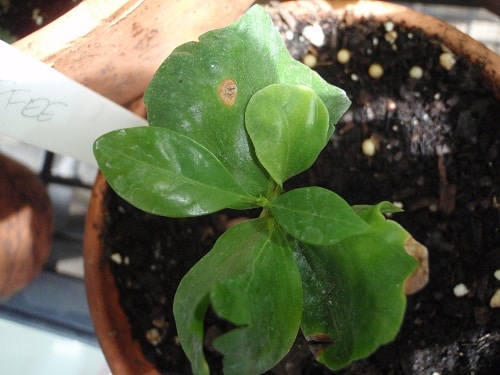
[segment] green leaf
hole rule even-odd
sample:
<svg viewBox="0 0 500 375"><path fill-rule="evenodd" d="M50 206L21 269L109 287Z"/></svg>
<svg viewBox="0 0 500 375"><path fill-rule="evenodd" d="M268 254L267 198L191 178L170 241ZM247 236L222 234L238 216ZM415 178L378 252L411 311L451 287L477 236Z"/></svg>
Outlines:
<svg viewBox="0 0 500 375"><path fill-rule="evenodd" d="M262 89L253 95L248 104L245 115L246 127L254 146L256 154L259 160L276 182L281 186L285 180L309 168L314 162L328 141L329 122L327 109L317 94L311 89L306 86L283 84L273 84Z"/></svg>
<svg viewBox="0 0 500 375"><path fill-rule="evenodd" d="M269 207L276 220L293 236L303 242L316 245L331 245L350 237L365 232L371 227L355 213L345 200L335 193L320 187L307 187L292 190L281 195L274 199Z"/></svg>
<svg viewBox="0 0 500 375"><path fill-rule="evenodd" d="M193 267L180 283L174 301L174 312L179 338L184 350L191 361L194 374L208 374L209 370L203 354L204 329L203 324L204 316L210 303L215 312L223 319L230 321L238 327L218 337L214 342L214 347L224 354L224 374L258 374L270 368L286 354L295 340L300 324L302 309L302 289L300 276L289 242L272 218L267 217L243 222L231 228L221 236L212 250Z"/></svg>
<svg viewBox="0 0 500 375"><path fill-rule="evenodd" d="M372 230L357 236L350 237L335 245L322 247L302 244L301 249L296 254L303 281L304 295L304 307L302 330L306 337L326 337L332 340L333 344L324 346L317 354L317 359L334 370L344 367L353 361L368 356L381 345L394 340L403 319L406 302L403 287L405 280L417 267L417 261L404 251L404 244L409 235L403 228L393 221L385 220L380 211L381 205L369 207L365 207L364 216Z"/></svg>
<svg viewBox="0 0 500 375"><path fill-rule="evenodd" d="M313 89L325 105L329 113L329 126L328 137L331 137L338 122L351 105L351 101L349 100L345 91L335 86L326 83L321 76L305 65L295 60L287 61L284 58L280 66L278 81L282 83L286 83L292 85L304 85Z"/></svg>
<svg viewBox="0 0 500 375"><path fill-rule="evenodd" d="M282 39L265 10L257 5L250 8L239 21L225 28L211 31L200 36L199 42L190 42L175 49L158 70L145 93L144 99L147 107L148 120L151 125L167 127L188 135L213 153L235 177L242 189L250 196L267 196L269 191L274 190L274 183L257 159L245 128L244 121L245 109L251 97L262 88L275 83L286 83L309 86L315 90L327 106L330 113L330 135L333 130L333 122L338 120L350 103L343 91L327 83L317 74L291 57Z"/></svg>
<svg viewBox="0 0 500 375"><path fill-rule="evenodd" d="M236 205L243 202L248 205L256 205L255 199L246 195L236 182L233 177L216 156L199 144L191 139L168 129L153 127L138 127L110 132L99 138L94 145L94 151L101 170L112 188L122 197L140 209L159 215L174 217L192 216L205 214Z"/></svg>

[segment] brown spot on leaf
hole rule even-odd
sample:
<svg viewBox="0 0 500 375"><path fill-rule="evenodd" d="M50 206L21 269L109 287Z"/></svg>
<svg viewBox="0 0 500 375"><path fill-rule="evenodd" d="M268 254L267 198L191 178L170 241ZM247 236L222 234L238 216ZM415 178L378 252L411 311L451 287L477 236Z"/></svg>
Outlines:
<svg viewBox="0 0 500 375"><path fill-rule="evenodd" d="M323 333L317 333L305 337L308 344L310 350L315 358L319 358L324 351L330 346L334 344L335 342L331 337Z"/></svg>
<svg viewBox="0 0 500 375"><path fill-rule="evenodd" d="M223 103L228 106L232 106L235 102L237 94L237 86L235 82L231 79L226 79L221 82L221 83L218 88L218 94Z"/></svg>

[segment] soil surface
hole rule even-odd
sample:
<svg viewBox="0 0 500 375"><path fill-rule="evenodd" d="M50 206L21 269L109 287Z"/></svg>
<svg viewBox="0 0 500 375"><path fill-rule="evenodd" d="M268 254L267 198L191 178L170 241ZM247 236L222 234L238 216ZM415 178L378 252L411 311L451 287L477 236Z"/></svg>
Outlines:
<svg viewBox="0 0 500 375"><path fill-rule="evenodd" d="M500 309L490 307L490 300L500 284L493 273L500 268L500 136L500 107L474 68L459 56L449 70L439 64L440 55L447 50L435 36L430 40L419 30L367 21L351 26L338 19L291 20L277 10L273 16L295 58L302 59L308 54L316 57L316 70L327 80L346 90L353 104L313 168L291 180L287 187L317 185L332 189L353 204L371 204L383 200L399 202L406 212L392 216L429 249L431 273L430 281L425 289L408 298L405 320L395 341L381 348L369 358L357 362L337 374L492 374L500 367ZM134 335L142 344L147 357L165 374L190 374L189 365L177 341L171 303L180 278L212 245L234 213L229 212L201 218L176 220L155 217L136 210L111 193L109 199L110 225L105 234L111 264L120 290L122 303L134 327ZM314 359L300 333L292 352L270 374L326 374L332 373ZM304 27L316 23L321 25L326 36L324 46L314 46L303 34ZM383 75L376 80L366 73L373 62L383 66ZM350 50L350 61L342 65L336 60L339 49ZM422 78L409 78L409 70L416 65L422 69ZM460 283L466 287L465 295L457 296L453 290ZM363 154L362 143L368 139L373 143ZM217 358L217 354L207 348L207 355ZM218 329L207 321L209 331Z"/></svg>

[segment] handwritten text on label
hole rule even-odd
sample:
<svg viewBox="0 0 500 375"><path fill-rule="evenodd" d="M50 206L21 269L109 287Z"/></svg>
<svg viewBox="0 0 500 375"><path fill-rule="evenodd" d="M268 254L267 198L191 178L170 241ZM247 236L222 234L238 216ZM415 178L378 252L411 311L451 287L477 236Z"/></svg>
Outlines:
<svg viewBox="0 0 500 375"><path fill-rule="evenodd" d="M19 112L19 115L26 118L31 118L39 122L46 122L51 120L60 113L61 108L67 108L68 104L63 102L50 100L49 98L43 97L34 97L32 94L32 90L17 87L17 82L14 81L0 80L0 111L14 110Z"/></svg>

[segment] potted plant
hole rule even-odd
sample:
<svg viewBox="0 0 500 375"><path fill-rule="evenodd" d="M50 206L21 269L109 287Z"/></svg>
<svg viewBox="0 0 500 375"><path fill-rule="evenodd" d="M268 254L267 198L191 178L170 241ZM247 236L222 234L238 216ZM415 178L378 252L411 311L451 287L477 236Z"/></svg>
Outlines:
<svg viewBox="0 0 500 375"><path fill-rule="evenodd" d="M33 279L37 276L42 269L50 253L52 241L53 225L53 218L52 207L45 186L38 176L17 161L0 154L0 301L7 299L23 288Z"/></svg>
<svg viewBox="0 0 500 375"><path fill-rule="evenodd" d="M326 83L306 66L292 59L267 14L260 6L254 6L240 20L227 28L210 32L202 36L199 43L189 43L178 47L159 69L146 92L149 126L111 132L98 139L94 150L101 169L114 190L142 210L174 218L200 216L231 208L241 210L262 209L258 218L244 221L227 229L214 246L184 277L176 293L174 311L179 338L195 373L208 373L209 369L203 353L206 334L204 320L209 306L221 318L238 327L215 339L212 344L224 355L224 371L260 373L272 368L288 351L294 342L300 327L307 340L316 348L317 358L332 368L339 368L374 351L378 346L393 339L399 328L405 305L404 292L413 293L427 283L426 250L401 227L383 216L400 210L388 202L367 206L349 206L339 195L320 187L306 187L285 191L287 181L311 166L332 135L336 123L350 104L343 91ZM128 263L116 252L114 261Z"/></svg>
<svg viewBox="0 0 500 375"><path fill-rule="evenodd" d="M404 148L397 148L398 143L389 143L390 147L386 147L386 139L379 137L381 128L371 134L367 131L371 124L367 119L374 117L381 117L388 124L387 118L396 112L399 116L393 116L396 120L400 119L399 114L404 109L404 105L397 101L398 111L394 111L390 96L384 99L382 110L378 109L380 104L366 106L364 117L357 118L359 114L358 109L363 107L367 94L366 90L352 97L354 110L350 110L339 127L340 131L334 133L333 141L327 145L314 167L297 178L307 177L306 184L316 180L320 184L330 185L331 181L335 182L335 190L341 191L353 201L360 201L360 196L369 196L368 201L373 202L380 199L380 186L384 186L388 191L396 191L397 194L383 197L392 201L401 201L407 209L407 214L399 214L394 217L398 221L402 216L405 226L417 228L419 232L418 239L422 238L433 247L439 250L430 257L437 258L439 273L445 273L454 281L463 275L463 264L478 264L478 260L465 255L465 251L460 250L451 257L444 257L449 264L454 266L458 263L461 267L457 274L444 267L440 260L443 255L452 248L451 243L440 238L449 230L448 222L464 215L457 209L447 213L444 211L450 207L445 199L431 195L427 196L429 186L439 191L442 185L443 198L447 196L444 192L448 189L453 193L453 183L446 184L457 177L450 173L451 169L442 168L443 158L436 155L429 157L411 156L416 160L416 169L420 171L423 165L427 168L431 159L436 175L435 180L444 181L441 185L429 184L427 180L409 180L414 192L416 186L425 193L415 199L410 195L408 201L406 196L401 194L397 187L390 187L397 180L399 185L403 185L402 181L407 177L408 173L398 174L400 170L394 167L400 163L408 168L415 168L415 163L408 165L408 158L401 158L400 153L404 153ZM402 372L401 367L415 371L422 371L456 369L461 363L451 364L443 360L439 362L431 362L437 357L442 357L443 350L448 350L448 355L454 354L447 341L448 337L454 337L456 331L461 329L460 325L455 329L448 329L450 336L435 337L424 330L431 326L437 331L436 324L445 327L442 321L451 318L456 322L456 312L460 307L472 305L471 311L476 315L472 319L482 319L480 326L472 335L478 344L473 346L474 350L466 353L467 358L472 358L479 353L479 357L484 359L477 363L466 364L464 368L474 368L487 368L494 364L495 358L494 344L495 336L495 321L490 308L482 305L474 306L475 300L489 301L494 287L490 279L493 278L492 272L488 276L485 272L483 284L468 284L473 287L465 298L457 298L452 291L454 285L435 285L445 279L439 275L430 281L434 284L432 290L417 294L417 297L410 298L409 310L402 328L402 335L398 336L394 345L385 346L369 359L355 363L345 371L364 372L380 369L385 372L392 371L398 373ZM86 251L86 258L88 274L87 281L89 288L89 304L94 304L98 303L107 309L117 307L118 293L112 297L116 304L105 305L92 299L93 294L99 294L98 290L94 288L94 280L100 279L101 271L105 271L106 276L116 280L121 291L120 296L122 304L128 311L127 318L119 309L119 315L110 315L107 328L101 332L101 343L115 341L124 343L124 337L130 339L133 333L136 340L142 341L146 355L153 353L152 357L164 357L169 358L169 354L163 345L167 340L172 328L165 320L165 315L158 311L165 307L165 292L155 285L165 282L173 272L182 267L189 269L181 260L169 261L159 249L160 245L155 243L149 251L141 250L146 258L159 258L164 264L158 264L148 260L140 259L136 252L122 252L120 248L107 248L108 261L102 258L103 247L87 240ZM345 35L337 31L347 31L348 27L357 24L358 17L366 17L369 21L373 21L373 14L380 21L376 23L384 29L386 20L382 20L380 11L375 11L379 8L367 8L365 3L363 8L352 7L347 11L334 11L328 6L322 3L311 3L291 2L278 5L277 10L271 11L273 18L278 26L296 25L297 29L282 29L285 40L291 40L298 35L302 43L298 48L293 45L289 46L295 57L308 60L311 54L317 63L316 68L322 73L331 68L339 68L350 81L357 72L353 70L352 65L335 62L333 58L325 58L325 56L335 56L338 51L329 54L325 49L312 43L310 39L315 40L309 33L317 24L322 24L323 37L329 34L325 31L333 30L334 36L327 36L324 46L328 46L336 40L348 39ZM161 230L165 232L167 227L172 231L179 231L183 225L191 225L193 232L184 235L181 239L187 243L189 239L200 232L201 242L206 242L210 245L215 231L216 236L232 223L226 216L230 214L224 211L224 214L214 218L204 220L178 219L165 225ZM156 226L155 221L149 217L134 211L124 202L120 202L115 209L122 217L121 226L126 226L126 231L131 233L136 224L127 225L124 219L135 215L139 221L146 222L148 226ZM88 229L94 227L97 235L102 234L102 222L92 219L93 210L102 212L103 202L94 198L89 213ZM395 151L389 167L397 171L396 175L388 177L380 172L385 161L379 161L379 155L383 155L385 150L391 148ZM494 204L495 189L489 189L486 193L487 199L482 196L481 200L489 202L484 212L478 205L473 206L480 212L474 213L475 220L486 212L488 217L494 209ZM326 343L321 340L322 336L315 336L309 337L310 341L301 340L298 336L298 346L305 346L309 345L316 349L316 354L321 354L324 344L331 344L326 337ZM482 62L491 62L487 70L494 77L491 86L495 89L495 76L498 71L493 54L486 53L486 58L481 57ZM495 267L492 255L494 251L489 249L489 245L484 243L485 250L480 252L480 261L488 263L488 268ZM293 351L292 356L299 361L286 361L280 366L286 367L287 371L294 368L294 364L308 360L301 351ZM108 200L113 201L117 198L109 196L109 189L103 185L103 178L99 177L94 191L96 198L105 192ZM207 320L209 326L207 337L220 335L220 326L213 323L213 317L209 316ZM148 269L147 276L139 280L127 269ZM383 80L371 79L364 87L373 86L382 93ZM137 329L136 325L140 325L139 315L149 316L150 325ZM405 8L396 7L389 7L391 16L397 14L396 10L405 9L408 18L415 18L414 14ZM122 325L115 320L115 316L122 316L129 319L133 322L133 326ZM337 147L343 141L353 137L355 141L353 148ZM312 8L317 13L313 16L309 15L301 18L300 8ZM125 239L122 246L138 247L140 245L131 242L135 240L133 234ZM169 367L168 361L163 367L157 363L156 371L174 371L174 367ZM140 298L145 292L143 288L146 284L152 285L155 291ZM201 258L202 253L210 248L203 249L203 245L192 249L194 253L198 252ZM167 235L164 242L171 242L178 246L175 236ZM422 214L427 210L436 213L427 224L430 217ZM126 291L131 293L136 290L137 297L126 298ZM330 169L337 168L334 178L326 172ZM365 144L365 153L360 152L362 143L366 140L371 140ZM99 248L101 252L97 255L91 253L92 248ZM209 342L206 354L210 354L214 351ZM462 56L455 45L454 49L455 57ZM435 40L438 36L433 36L433 43L440 48L440 44ZM380 44L389 44L390 50L394 51L390 42L386 41ZM420 37L417 29L412 29L414 35ZM322 371L313 364L309 364L316 371ZM445 167L449 167L452 163L446 159ZM188 250L174 252L180 256ZM497 165L493 159L491 166L486 168L492 168ZM400 191L407 195L409 190L405 188ZM419 337L419 342L413 342L412 337ZM245 212L244 216L252 216L253 212ZM339 175L339 167L341 172L349 171L350 173ZM331 151L332 147L338 149L334 155ZM308 32L304 31L304 26L310 26ZM460 39L469 41L460 33ZM457 144L457 153L463 147ZM106 227L105 232L109 236L110 229ZM400 48L403 54L403 49L399 43L395 45ZM385 40L385 30L380 38ZM141 310L136 314L130 312L134 310ZM352 56L358 51L351 49ZM446 107L438 114L442 116ZM333 164L332 160L343 160ZM129 344L123 344L124 348L129 348ZM359 120L360 125L352 127ZM457 230L453 228L452 233L457 234ZM476 351L480 345L483 351ZM406 20L406 26L410 27L410 23ZM349 160L356 161L352 166ZM152 242L159 241L155 236ZM346 168L342 170L341 166L346 164ZM490 245L494 238L488 239ZM390 78L387 70L385 77ZM481 52L475 56L484 56ZM275 372L279 373L280 369L276 368ZM318 165L321 171L315 170ZM415 85L416 80L409 83ZM110 269L114 269L111 277ZM456 281L456 285L460 285L460 281ZM360 190L359 186L367 187ZM463 340L470 339L467 335ZM357 178L366 175L364 179ZM304 186L301 181L298 186ZM405 80L409 80L406 73ZM228 90L229 94L234 90ZM110 207L106 201L106 207ZM487 333L481 336L481 332ZM125 366L131 366L130 362ZM360 23L361 27L366 24ZM442 173L447 170L448 174ZM482 265L481 271L485 270ZM464 348L461 353L466 352ZM442 225L446 221L446 226Z"/></svg>

